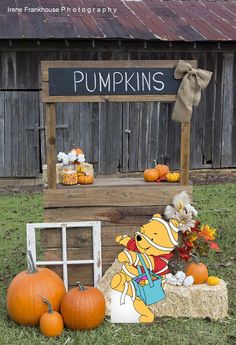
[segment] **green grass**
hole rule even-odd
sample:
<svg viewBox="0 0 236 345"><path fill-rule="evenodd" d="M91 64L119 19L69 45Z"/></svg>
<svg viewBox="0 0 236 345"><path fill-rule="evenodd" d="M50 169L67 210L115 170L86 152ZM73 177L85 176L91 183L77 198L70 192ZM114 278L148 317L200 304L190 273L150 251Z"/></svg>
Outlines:
<svg viewBox="0 0 236 345"><path fill-rule="evenodd" d="M0 194L0 208L1 212L0 229L0 336L0 345L22 344L27 345L45 344L78 345L132 344L168 345L172 344L181 345L231 345L236 344L235 322L236 318L236 290L235 286L236 274L235 266L236 250L236 238L235 234L236 228L236 184L194 186L194 203L199 212L199 219L219 229L219 241L222 253L209 256L206 261L211 274L215 274L227 281L229 297L229 318L217 322L208 320L180 318L176 319L168 318L157 319L152 325L141 325L137 324L129 325L115 325L105 321L102 326L92 331L82 332L74 332L65 330L60 338L48 339L41 335L38 329L19 326L12 322L7 315L5 304L6 290L12 278L26 266L25 252L26 240L25 225L29 222L43 222L42 194L38 193L30 194L25 193L17 194Z"/></svg>

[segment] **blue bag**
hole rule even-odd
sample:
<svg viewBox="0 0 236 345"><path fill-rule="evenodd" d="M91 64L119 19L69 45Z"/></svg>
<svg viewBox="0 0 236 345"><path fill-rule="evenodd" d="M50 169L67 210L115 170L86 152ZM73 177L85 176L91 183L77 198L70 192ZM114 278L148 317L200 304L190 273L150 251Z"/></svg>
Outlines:
<svg viewBox="0 0 236 345"><path fill-rule="evenodd" d="M158 275L154 273L149 271L140 253L137 253L144 270L145 273L142 273L141 267L137 265L139 276L136 277L132 279L132 282L135 288L137 297L139 297L146 305L150 305L155 303L165 298L165 294L163 289L162 286L162 278ZM140 281L144 281L145 276L146 277L145 282L146 280L146 285L140 285Z"/></svg>

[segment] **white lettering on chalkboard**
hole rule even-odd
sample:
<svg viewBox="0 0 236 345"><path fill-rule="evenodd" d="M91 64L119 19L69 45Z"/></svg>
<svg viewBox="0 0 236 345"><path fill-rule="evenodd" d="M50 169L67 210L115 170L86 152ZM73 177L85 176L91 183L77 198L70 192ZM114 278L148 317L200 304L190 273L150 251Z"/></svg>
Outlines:
<svg viewBox="0 0 236 345"><path fill-rule="evenodd" d="M162 81L158 80L155 79L155 76L158 75L163 75L164 77L164 73L160 72L156 72L155 74L154 72L153 78L154 82L161 84L161 87L157 88L159 87L153 86L153 88L157 91L161 91L163 90L165 85Z"/></svg>
<svg viewBox="0 0 236 345"><path fill-rule="evenodd" d="M110 74L107 74L107 77L105 81L104 79L101 72L98 73L99 83L99 91L101 92L103 91L103 87L107 89L107 90L109 93L111 89Z"/></svg>
<svg viewBox="0 0 236 345"><path fill-rule="evenodd" d="M87 74L86 72L85 77L85 82L86 90L90 92L91 93L95 91L96 89L96 75L97 74L93 73L93 81L94 79L93 83L94 87L93 89L90 89L88 84L89 84L88 72Z"/></svg>
<svg viewBox="0 0 236 345"><path fill-rule="evenodd" d="M165 88L165 84L163 80L165 76L163 72L158 71L158 72L153 73L149 71L141 71L135 72L123 71L93 72L91 73L79 70L74 71L74 92L78 93L82 90L91 93L96 93L98 92L103 93L116 92L122 90L125 92L144 92L161 91Z"/></svg>
<svg viewBox="0 0 236 345"><path fill-rule="evenodd" d="M117 91L116 90L116 85L120 84L120 82L121 84L123 80L123 76L121 72L114 72L113 75L113 92ZM119 78L116 78L116 76L120 76L120 80Z"/></svg>
<svg viewBox="0 0 236 345"><path fill-rule="evenodd" d="M74 74L74 91L77 92L77 84L83 81L84 79L84 74L80 71L75 71ZM79 80L77 79L77 75L81 74L79 75L81 75L81 79Z"/></svg>

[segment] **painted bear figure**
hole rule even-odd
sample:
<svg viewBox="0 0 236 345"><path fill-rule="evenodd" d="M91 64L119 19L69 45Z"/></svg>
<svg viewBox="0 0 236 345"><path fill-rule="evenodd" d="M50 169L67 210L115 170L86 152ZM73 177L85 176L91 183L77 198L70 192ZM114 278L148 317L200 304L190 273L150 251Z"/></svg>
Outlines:
<svg viewBox="0 0 236 345"><path fill-rule="evenodd" d="M154 315L140 298L136 297L134 287L132 283L132 279L139 276L137 266L142 266L137 253L140 253L148 269L153 272L161 276L163 276L169 272L168 267L168 261L172 256L171 252L178 243L178 222L172 218L168 223L158 214L155 214L149 223L142 226L139 231L137 231L134 238L132 238L127 235L117 237L116 242L125 246L125 248L118 256L118 261L123 264L120 272L114 275L111 282L111 288L121 292L121 305L124 301L126 294L132 297L135 310L140 314L139 321L142 322L152 322L154 319Z"/></svg>

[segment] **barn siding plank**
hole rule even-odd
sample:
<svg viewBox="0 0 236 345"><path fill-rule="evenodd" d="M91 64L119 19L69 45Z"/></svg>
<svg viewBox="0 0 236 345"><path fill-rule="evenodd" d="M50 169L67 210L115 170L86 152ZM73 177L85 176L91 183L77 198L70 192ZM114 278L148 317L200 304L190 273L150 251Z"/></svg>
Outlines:
<svg viewBox="0 0 236 345"><path fill-rule="evenodd" d="M5 152L4 148L5 134L5 96L4 92L0 91L0 177L3 176L5 176Z"/></svg>
<svg viewBox="0 0 236 345"><path fill-rule="evenodd" d="M134 172L138 171L138 167L139 137L139 127L140 119L141 107L141 103L136 102L138 103L130 103L129 110L129 128L131 132L130 131L129 140L129 170L130 172Z"/></svg>
<svg viewBox="0 0 236 345"><path fill-rule="evenodd" d="M124 102L123 104L122 115L122 159L121 172L128 172L129 170L129 139L130 135L129 116L129 104L128 102Z"/></svg>
<svg viewBox="0 0 236 345"><path fill-rule="evenodd" d="M160 104L159 102L153 102L151 106L150 113L150 128L149 139L148 158L148 167L153 161L153 160L157 158L158 146L159 125L159 120Z"/></svg>
<svg viewBox="0 0 236 345"><path fill-rule="evenodd" d="M213 144L212 142L213 148L213 168L218 168L225 167L221 165L222 142L222 118L225 114L221 110L224 106L222 102L223 101L222 97L223 69L223 55L224 54L220 53L216 55L216 62L215 62L217 67L216 70L215 80L216 86L215 109L212 126L213 128Z"/></svg>
<svg viewBox="0 0 236 345"><path fill-rule="evenodd" d="M224 106L221 108L223 112L222 120L222 158L221 165L225 167L232 167L232 140L233 132L232 134L233 122L233 91L234 93L233 84L233 80L235 79L235 75L233 75L234 57L232 53L224 54L223 73L223 82L222 84L223 88L222 92L223 102Z"/></svg>
<svg viewBox="0 0 236 345"><path fill-rule="evenodd" d="M236 78L234 77L233 82L233 93L234 97L233 106L233 116L232 133L233 133L232 138L232 143L231 141L232 149L232 167L236 167L236 134L235 136L236 130ZM234 65L233 76L234 76L236 75L236 54L234 54Z"/></svg>
<svg viewBox="0 0 236 345"><path fill-rule="evenodd" d="M11 150L8 148L13 148L12 135L12 118L13 98L12 100L10 96L9 98L9 92L5 92L5 131L4 150L5 162L4 160L5 168L5 176L9 177L15 175L12 175L12 167Z"/></svg>

